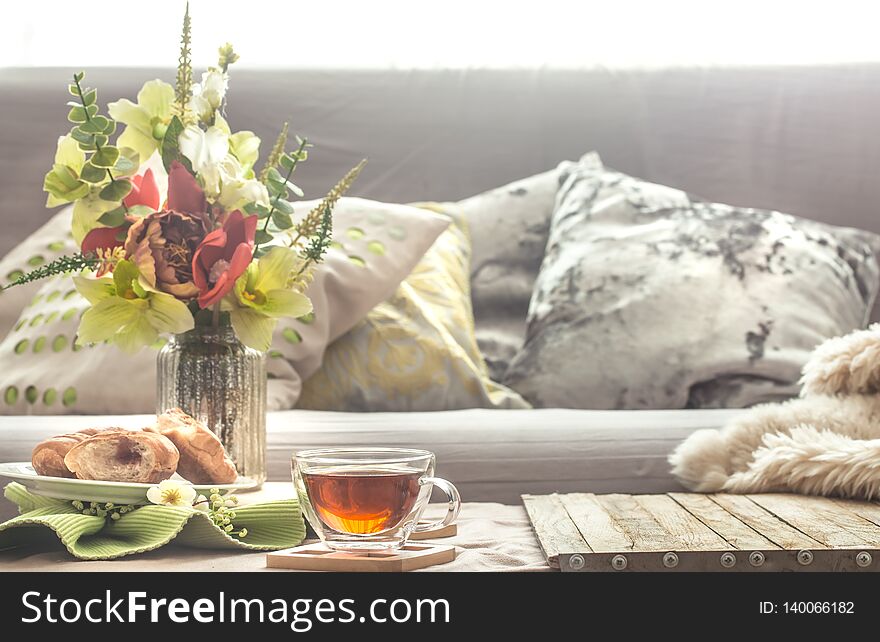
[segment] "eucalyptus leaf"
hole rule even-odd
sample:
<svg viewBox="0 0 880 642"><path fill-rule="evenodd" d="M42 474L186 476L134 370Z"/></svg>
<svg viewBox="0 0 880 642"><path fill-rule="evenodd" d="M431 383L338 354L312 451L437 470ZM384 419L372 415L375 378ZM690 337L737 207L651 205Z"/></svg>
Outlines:
<svg viewBox="0 0 880 642"><path fill-rule="evenodd" d="M274 203L275 209L278 210L287 215L292 215L294 212L294 207L289 201L279 198Z"/></svg>
<svg viewBox="0 0 880 642"><path fill-rule="evenodd" d="M99 134L103 133L110 123L109 119L100 115L96 115L87 122L78 127L84 132L94 134Z"/></svg>
<svg viewBox="0 0 880 642"><path fill-rule="evenodd" d="M279 164L286 170L291 171L295 168L297 162L290 154L284 153L279 160Z"/></svg>
<svg viewBox="0 0 880 642"><path fill-rule="evenodd" d="M96 103L97 93L97 89L92 89L88 90L85 90L82 96L82 101L85 106L92 105Z"/></svg>
<svg viewBox="0 0 880 642"><path fill-rule="evenodd" d="M126 197L130 192L132 188L132 185L130 181L126 179L118 179L111 182L102 189L99 194L100 198L107 201L120 201Z"/></svg>
<svg viewBox="0 0 880 642"><path fill-rule="evenodd" d="M98 111L98 106L93 104L85 107L85 108L88 113L90 117L92 117L96 115Z"/></svg>
<svg viewBox="0 0 880 642"><path fill-rule="evenodd" d="M136 169L137 165L133 161L121 154L120 155L113 168L114 171L121 174L126 174Z"/></svg>
<svg viewBox="0 0 880 642"><path fill-rule="evenodd" d="M97 221L108 227L118 227L124 224L126 220L125 217L126 215L124 207L118 207L101 215Z"/></svg>
<svg viewBox="0 0 880 642"><path fill-rule="evenodd" d="M90 144L94 144L94 135L82 130L81 126L75 126L71 131L71 137L76 141L81 143Z"/></svg>
<svg viewBox="0 0 880 642"><path fill-rule="evenodd" d="M252 202L245 205L243 209L248 214L253 214L257 215L259 219L264 219L269 216L270 210L264 206L257 203Z"/></svg>
<svg viewBox="0 0 880 642"><path fill-rule="evenodd" d="M148 206L144 205L135 205L128 208L128 215L142 218L154 212L154 210Z"/></svg>
<svg viewBox="0 0 880 642"><path fill-rule="evenodd" d="M115 165L120 155L119 149L113 146L105 146L100 149L94 154L90 160L92 164L98 167L111 168Z"/></svg>
<svg viewBox="0 0 880 642"><path fill-rule="evenodd" d="M79 72L74 74L74 79L77 83L82 81L84 77L85 73L81 71Z"/></svg>
<svg viewBox="0 0 880 642"><path fill-rule="evenodd" d="M255 243L259 245L268 244L273 240L273 236L264 230L261 229L256 231L255 238Z"/></svg>
<svg viewBox="0 0 880 642"><path fill-rule="evenodd" d="M81 106L75 106L71 108L68 114L68 121L76 123L86 123L88 120L85 109Z"/></svg>
<svg viewBox="0 0 880 642"><path fill-rule="evenodd" d="M109 139L106 135L96 135L95 138L95 144L102 147L106 145Z"/></svg>
<svg viewBox="0 0 880 642"><path fill-rule="evenodd" d="M69 84L68 89L69 93L73 96L78 97L79 95L79 91L76 85L77 84Z"/></svg>
<svg viewBox="0 0 880 642"><path fill-rule="evenodd" d="M53 197L66 202L74 201L85 196L89 193L89 184L77 178L74 171L69 167L62 165L55 165L51 171L46 174L44 181L44 190L50 193Z"/></svg>
<svg viewBox="0 0 880 642"><path fill-rule="evenodd" d="M90 162L84 163L84 165L80 173L80 178L93 184L100 183L107 179L107 173L106 169L97 167Z"/></svg>
<svg viewBox="0 0 880 642"><path fill-rule="evenodd" d="M285 230L289 229L293 227L293 222L288 214L276 210L272 215L272 223L280 230Z"/></svg>

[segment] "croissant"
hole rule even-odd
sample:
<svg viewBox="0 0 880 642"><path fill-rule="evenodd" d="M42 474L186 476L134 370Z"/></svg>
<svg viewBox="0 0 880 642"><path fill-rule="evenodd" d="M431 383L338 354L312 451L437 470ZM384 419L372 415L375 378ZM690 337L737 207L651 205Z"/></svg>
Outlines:
<svg viewBox="0 0 880 642"><path fill-rule="evenodd" d="M67 453L64 459L64 465L80 479L137 483L155 483L168 478L176 471L180 453L170 440L155 432L114 429L101 432L74 445Z"/></svg>
<svg viewBox="0 0 880 642"><path fill-rule="evenodd" d="M182 477L194 484L229 483L236 481L237 473L234 462L228 457L218 437L201 423L177 408L173 408L158 416L155 427L144 429L163 435L172 441L180 453L180 458L177 471Z"/></svg>
<svg viewBox="0 0 880 642"><path fill-rule="evenodd" d="M109 429L90 428L77 432L56 436L39 443L34 448L32 452L32 466L38 475L69 478L74 478L75 474L64 464L64 459L68 452L76 445L94 435Z"/></svg>

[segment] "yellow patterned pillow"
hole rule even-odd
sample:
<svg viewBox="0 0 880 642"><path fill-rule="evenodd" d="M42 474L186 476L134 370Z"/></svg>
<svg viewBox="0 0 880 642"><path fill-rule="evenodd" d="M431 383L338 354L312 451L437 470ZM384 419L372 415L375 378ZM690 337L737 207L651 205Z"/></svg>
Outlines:
<svg viewBox="0 0 880 642"><path fill-rule="evenodd" d="M478 407L497 408L528 408L529 404L513 391L489 379L486 365L476 343L469 285L470 243L463 219L445 207L442 212L455 220L437 240L391 298L375 307L355 328L329 346L319 371L305 382L297 407L318 410L354 411L430 411ZM441 211L436 204L419 204L425 208Z"/></svg>

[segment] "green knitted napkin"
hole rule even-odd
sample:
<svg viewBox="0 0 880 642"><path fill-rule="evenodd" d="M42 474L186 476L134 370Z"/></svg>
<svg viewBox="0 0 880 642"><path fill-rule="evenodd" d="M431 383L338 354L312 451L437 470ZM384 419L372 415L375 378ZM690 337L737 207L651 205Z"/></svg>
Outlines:
<svg viewBox="0 0 880 642"><path fill-rule="evenodd" d="M248 534L243 538L231 536L216 526L206 512L184 507L147 505L120 516L118 520L83 514L68 501L31 495L20 483L12 482L5 487L4 496L18 506L21 515L0 524L0 550L25 546L38 535L33 531L53 531L72 555L83 560L106 560L156 549L174 540L176 544L198 548L264 551L293 547L301 543L305 536L305 527L298 501L290 499L236 507L234 523L236 529L246 528Z"/></svg>

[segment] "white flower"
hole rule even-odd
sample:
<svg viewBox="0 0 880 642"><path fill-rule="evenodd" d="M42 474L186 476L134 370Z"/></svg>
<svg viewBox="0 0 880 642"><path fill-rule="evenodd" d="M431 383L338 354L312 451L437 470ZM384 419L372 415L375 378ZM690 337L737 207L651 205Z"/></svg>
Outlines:
<svg viewBox="0 0 880 642"><path fill-rule="evenodd" d="M179 146L182 154L191 161L192 167L195 173L200 175L205 172L216 171L216 166L227 156L229 149L229 136L224 130L216 126L211 126L206 131L194 125L188 125L180 135L178 139Z"/></svg>
<svg viewBox="0 0 880 642"><path fill-rule="evenodd" d="M232 211L240 209L249 203L257 203L266 207L269 207L269 195L265 185L255 179L244 179L234 176L225 175L221 177L221 188L218 201L226 211Z"/></svg>
<svg viewBox="0 0 880 642"><path fill-rule="evenodd" d="M147 499L154 504L172 506L192 506L197 494L195 489L189 482L167 479L160 482L158 486L151 487L147 492Z"/></svg>
<svg viewBox="0 0 880 642"><path fill-rule="evenodd" d="M218 69L210 69L203 73L201 82L198 86L199 95L207 101L215 110L220 108L226 93L229 79L227 74Z"/></svg>
<svg viewBox="0 0 880 642"><path fill-rule="evenodd" d="M190 109L197 114L201 122L211 122L214 112L221 108L228 86L228 75L218 69L210 69L203 73L201 83L193 85L193 93L189 105Z"/></svg>
<svg viewBox="0 0 880 642"><path fill-rule="evenodd" d="M203 494L199 494L196 499L194 503L194 507L198 510L205 512L208 512L209 505L208 500Z"/></svg>

